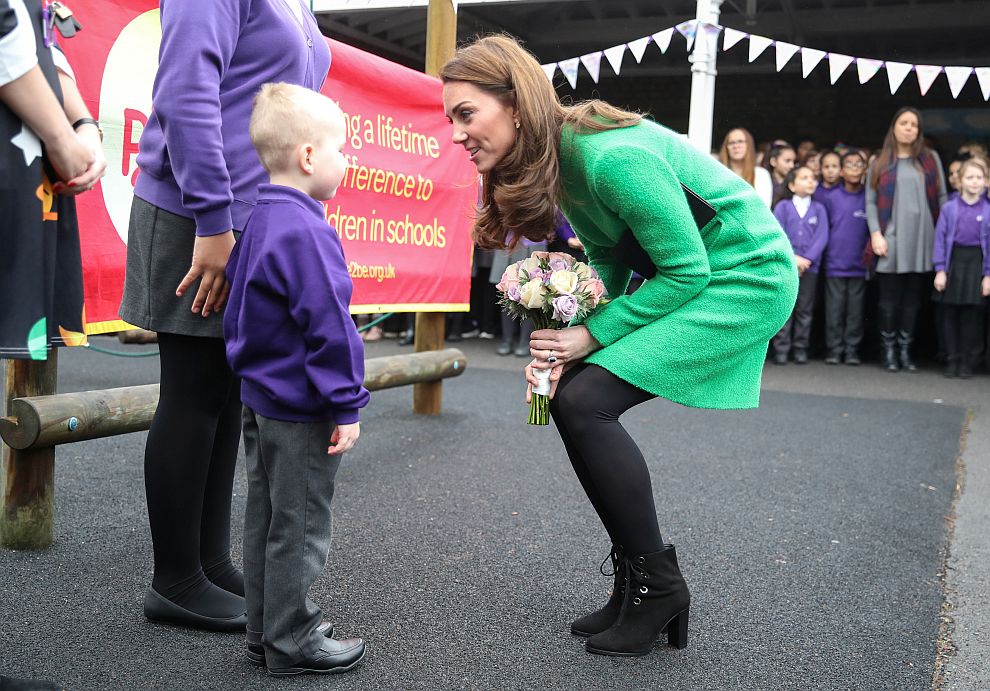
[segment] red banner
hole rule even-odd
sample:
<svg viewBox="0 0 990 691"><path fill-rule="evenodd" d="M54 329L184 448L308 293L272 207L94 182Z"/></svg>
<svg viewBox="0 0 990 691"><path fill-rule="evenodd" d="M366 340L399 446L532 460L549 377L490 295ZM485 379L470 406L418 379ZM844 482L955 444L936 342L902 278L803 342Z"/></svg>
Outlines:
<svg viewBox="0 0 990 691"><path fill-rule="evenodd" d="M468 308L472 246L470 238L471 212L477 197L477 175L462 151L454 149L442 108L440 81L327 38L332 54L332 67L323 91L340 104L348 119L348 172L335 198L326 204L327 218L341 236L355 288L352 303L352 313L399 311L462 311ZM161 32L157 0L74 0L72 8L85 30L62 43L85 101L104 127L107 174L94 191L78 197L88 334L128 329L117 315L123 284L128 220L137 166L138 141L149 114Z"/></svg>

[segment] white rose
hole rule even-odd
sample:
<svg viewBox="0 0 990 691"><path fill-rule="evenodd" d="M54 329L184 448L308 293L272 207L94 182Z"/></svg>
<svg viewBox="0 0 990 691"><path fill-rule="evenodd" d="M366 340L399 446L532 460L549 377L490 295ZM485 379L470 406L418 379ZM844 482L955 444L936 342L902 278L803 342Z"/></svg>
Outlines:
<svg viewBox="0 0 990 691"><path fill-rule="evenodd" d="M576 289L579 279L578 274L571 271L558 271L553 273L550 279L550 286L559 294L567 293L572 295Z"/></svg>
<svg viewBox="0 0 990 691"><path fill-rule="evenodd" d="M534 271L540 269L541 265L539 259L535 257L530 257L520 262L520 272L525 271L529 275Z"/></svg>
<svg viewBox="0 0 990 691"><path fill-rule="evenodd" d="M577 274L581 280L586 280L591 277L590 267L586 263L580 262L576 262L573 267L573 269Z"/></svg>
<svg viewBox="0 0 990 691"><path fill-rule="evenodd" d="M543 307L545 299L545 292L542 283L538 281L530 281L522 286L520 302L525 307L531 309L539 309Z"/></svg>

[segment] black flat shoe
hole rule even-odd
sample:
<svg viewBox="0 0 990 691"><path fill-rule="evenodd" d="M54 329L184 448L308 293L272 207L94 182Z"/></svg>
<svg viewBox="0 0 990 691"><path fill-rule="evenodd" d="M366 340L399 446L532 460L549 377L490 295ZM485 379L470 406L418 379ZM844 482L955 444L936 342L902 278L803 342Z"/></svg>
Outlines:
<svg viewBox="0 0 990 691"><path fill-rule="evenodd" d="M174 603L157 593L153 588L149 588L146 594L144 602L144 615L150 621L174 624L192 628L222 632L245 632L247 620L246 611L230 617L209 617L184 608Z"/></svg>
<svg viewBox="0 0 990 691"><path fill-rule="evenodd" d="M246 659L252 664L259 666L265 666L266 662L263 644L259 642L247 642ZM332 638L334 633L333 625L328 621L323 621L317 627L317 632L323 634L325 638Z"/></svg>
<svg viewBox="0 0 990 691"><path fill-rule="evenodd" d="M278 668L269 668L268 673L273 676L291 676L303 674L333 674L347 672L360 663L365 654L365 644L362 639L356 638L337 640L328 638L324 640L320 649L315 652L313 656L300 661L290 667Z"/></svg>

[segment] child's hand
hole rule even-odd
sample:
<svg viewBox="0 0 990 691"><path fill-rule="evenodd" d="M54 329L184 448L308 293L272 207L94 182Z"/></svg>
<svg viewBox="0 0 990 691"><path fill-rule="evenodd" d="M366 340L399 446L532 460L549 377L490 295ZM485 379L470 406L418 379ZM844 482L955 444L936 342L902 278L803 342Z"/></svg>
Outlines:
<svg viewBox="0 0 990 691"><path fill-rule="evenodd" d="M795 258L798 270L800 275L802 275L810 268L812 264L811 260L796 254Z"/></svg>
<svg viewBox="0 0 990 691"><path fill-rule="evenodd" d="M984 276L982 280L981 287L981 292L983 297L990 297L990 276Z"/></svg>
<svg viewBox="0 0 990 691"><path fill-rule="evenodd" d="M934 281L934 289L938 292L944 292L947 282L947 275L945 271L938 271L935 276ZM987 277L984 277L984 286L986 286Z"/></svg>
<svg viewBox="0 0 990 691"><path fill-rule="evenodd" d="M360 435L360 423L351 423L353 424L337 425L332 433L328 450L328 455L339 455L348 451L354 446Z"/></svg>

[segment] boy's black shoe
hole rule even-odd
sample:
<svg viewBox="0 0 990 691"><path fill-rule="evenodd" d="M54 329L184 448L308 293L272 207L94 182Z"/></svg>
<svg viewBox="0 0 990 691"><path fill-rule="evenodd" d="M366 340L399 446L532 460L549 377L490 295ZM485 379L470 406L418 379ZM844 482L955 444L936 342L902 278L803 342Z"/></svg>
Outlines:
<svg viewBox="0 0 990 691"><path fill-rule="evenodd" d="M795 364L800 365L804 365L808 363L808 356L806 351L802 350L794 350L794 360Z"/></svg>
<svg viewBox="0 0 990 691"><path fill-rule="evenodd" d="M246 659L251 663L260 666L266 666L265 655L263 645L259 642L247 642ZM325 621L317 626L317 632L322 634L327 638L332 638L334 631L333 625L329 621Z"/></svg>
<svg viewBox="0 0 990 691"><path fill-rule="evenodd" d="M269 668L268 673L273 676L289 676L309 673L314 674L334 674L348 671L358 664L363 658L365 654L365 642L359 638L354 638L338 640L328 638L324 640L320 648L310 657L300 661L290 667L278 668Z"/></svg>
<svg viewBox="0 0 990 691"><path fill-rule="evenodd" d="M786 365L788 361L788 357L786 353L775 353L773 356L773 363L776 365Z"/></svg>
<svg viewBox="0 0 990 691"><path fill-rule="evenodd" d="M840 364L840 354L836 353L831 353L824 358L824 363L828 365L836 365Z"/></svg>
<svg viewBox="0 0 990 691"><path fill-rule="evenodd" d="M845 364L852 366L858 366L862 364L862 362L859 356L856 352L847 352L845 359Z"/></svg>

